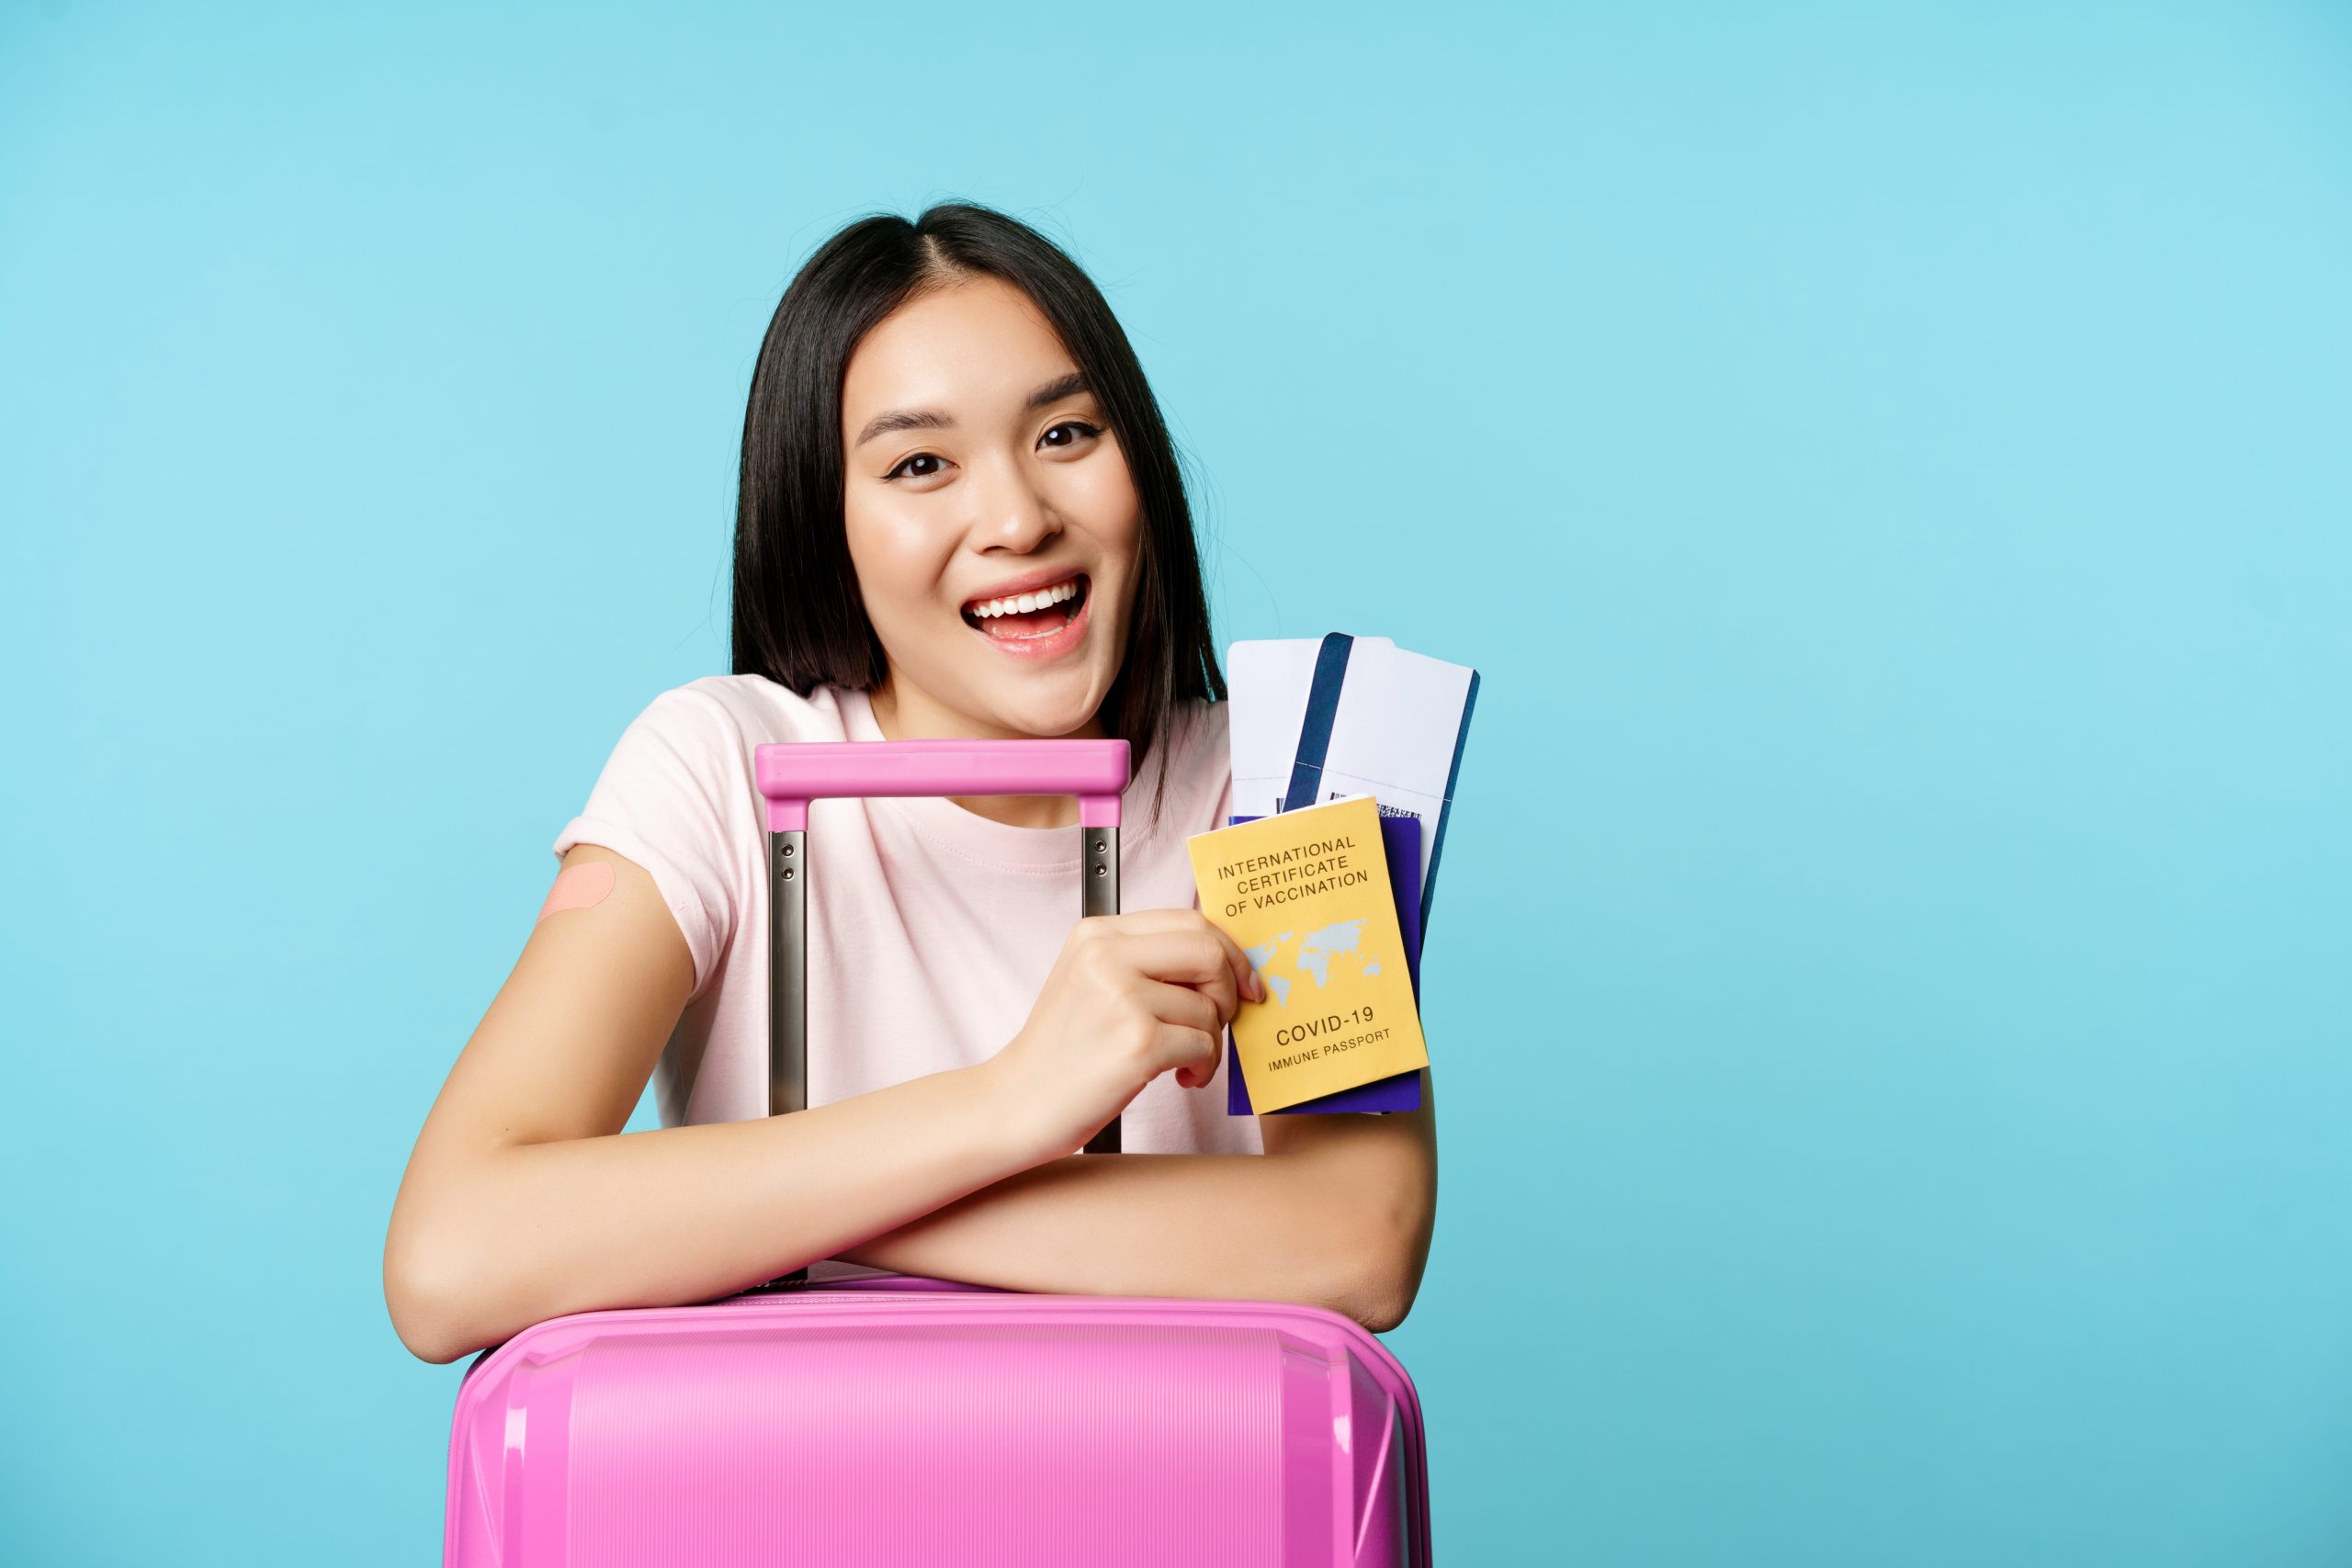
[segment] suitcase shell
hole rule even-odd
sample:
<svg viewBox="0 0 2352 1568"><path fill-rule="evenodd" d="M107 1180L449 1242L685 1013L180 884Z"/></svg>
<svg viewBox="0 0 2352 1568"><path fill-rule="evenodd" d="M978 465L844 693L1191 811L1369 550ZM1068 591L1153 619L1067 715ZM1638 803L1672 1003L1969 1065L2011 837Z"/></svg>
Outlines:
<svg viewBox="0 0 2352 1568"><path fill-rule="evenodd" d="M444 1562L451 1568L766 1568L786 1564L930 1565L1220 1564L1222 1568L1425 1568L1430 1560L1423 1430L1418 1397L1405 1371L1371 1333L1332 1312L1284 1303L1024 1294L878 1273L809 1282L799 1272L771 1289L704 1304L572 1314L534 1325L476 1359L459 1389L450 1447ZM800 954L810 878L807 803L828 795L1067 793L1080 796L1086 912L1117 908L1117 820L1128 760L1124 741L850 743L760 747L756 773L770 812L772 897L772 1106L795 1111L805 1089ZM1116 1155L1117 1122L1089 1151Z"/></svg>
<svg viewBox="0 0 2352 1568"><path fill-rule="evenodd" d="M886 1278L733 1299L700 1307L594 1312L549 1320L486 1356L463 1384L450 1462L447 1562L463 1568L568 1563L575 1568L766 1568L775 1564L1157 1565L1398 1565L1429 1562L1421 1416L1409 1379L1374 1337L1334 1313L1275 1303L1030 1295Z"/></svg>

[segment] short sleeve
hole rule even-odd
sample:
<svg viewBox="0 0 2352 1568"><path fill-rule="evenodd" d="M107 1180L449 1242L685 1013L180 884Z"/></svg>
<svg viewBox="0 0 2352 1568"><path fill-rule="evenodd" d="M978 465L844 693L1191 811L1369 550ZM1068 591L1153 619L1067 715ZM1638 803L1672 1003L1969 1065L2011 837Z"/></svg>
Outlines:
<svg viewBox="0 0 2352 1568"><path fill-rule="evenodd" d="M746 747L732 715L707 694L680 687L662 694L628 726L607 760L581 814L563 826L552 847L559 857L582 841L607 848L647 870L674 918L694 959L695 996L700 995L736 931L743 843L749 841L756 860L758 828Z"/></svg>

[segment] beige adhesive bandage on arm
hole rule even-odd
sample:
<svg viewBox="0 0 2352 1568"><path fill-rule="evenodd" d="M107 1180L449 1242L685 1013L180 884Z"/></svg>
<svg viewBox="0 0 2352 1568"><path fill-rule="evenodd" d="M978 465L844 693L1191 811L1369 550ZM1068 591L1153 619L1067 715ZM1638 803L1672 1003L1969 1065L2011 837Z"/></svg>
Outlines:
<svg viewBox="0 0 2352 1568"><path fill-rule="evenodd" d="M556 913L595 906L608 897L616 884L612 864L603 862L586 862L561 869L536 920L543 920Z"/></svg>

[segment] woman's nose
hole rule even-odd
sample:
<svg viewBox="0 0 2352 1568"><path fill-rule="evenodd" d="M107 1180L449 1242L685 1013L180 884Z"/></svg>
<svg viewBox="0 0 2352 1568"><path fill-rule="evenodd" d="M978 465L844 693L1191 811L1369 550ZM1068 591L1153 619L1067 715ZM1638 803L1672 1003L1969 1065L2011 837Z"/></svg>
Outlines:
<svg viewBox="0 0 2352 1568"><path fill-rule="evenodd" d="M1025 554L1034 550L1058 533L1062 527L1035 485L1013 465L1009 471L1000 469L988 483L976 487L978 508L973 529L976 548L1001 547Z"/></svg>

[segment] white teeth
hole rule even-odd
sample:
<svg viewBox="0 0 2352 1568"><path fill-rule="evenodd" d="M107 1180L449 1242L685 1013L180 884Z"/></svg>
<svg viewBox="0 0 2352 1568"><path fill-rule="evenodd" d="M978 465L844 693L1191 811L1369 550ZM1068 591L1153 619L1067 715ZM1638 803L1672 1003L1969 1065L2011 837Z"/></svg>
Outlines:
<svg viewBox="0 0 2352 1568"><path fill-rule="evenodd" d="M1051 588L988 601L971 605L971 613L979 618L990 618L1007 614L1031 612L1067 601L1074 597L1078 591L1078 581L1074 579Z"/></svg>

